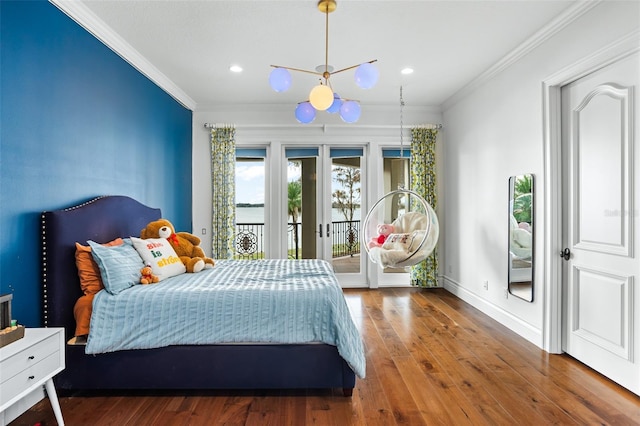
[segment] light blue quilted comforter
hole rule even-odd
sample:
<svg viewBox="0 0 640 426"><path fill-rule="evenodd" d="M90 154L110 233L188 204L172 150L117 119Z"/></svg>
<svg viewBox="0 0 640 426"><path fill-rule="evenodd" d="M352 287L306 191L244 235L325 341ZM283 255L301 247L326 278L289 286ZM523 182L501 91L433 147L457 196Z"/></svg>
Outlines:
<svg viewBox="0 0 640 426"><path fill-rule="evenodd" d="M217 262L215 267L195 274L184 274L164 280L154 285L137 285L116 295L101 291L95 296L86 353L93 354L133 349L147 349L167 346L230 343L299 343L320 342L336 346L340 354L360 378L365 377L365 360L362 339L351 317L342 291L329 263L321 260L284 260L270 259L250 261L228 260Z"/></svg>

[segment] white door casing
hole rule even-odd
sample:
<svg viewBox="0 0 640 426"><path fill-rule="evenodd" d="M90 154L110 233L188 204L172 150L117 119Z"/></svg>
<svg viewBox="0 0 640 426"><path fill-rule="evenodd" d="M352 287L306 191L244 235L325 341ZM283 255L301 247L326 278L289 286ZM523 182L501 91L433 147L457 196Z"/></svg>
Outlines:
<svg viewBox="0 0 640 426"><path fill-rule="evenodd" d="M541 344L542 348L551 353L561 353L562 317L562 259L557 255L564 247L561 234L562 218L562 182L561 147L562 143L561 130L561 88L595 71L640 51L640 30L636 30L599 49L542 80L543 137L544 177L542 182L543 232L538 234L543 252L542 288L543 316L543 332Z"/></svg>
<svg viewBox="0 0 640 426"><path fill-rule="evenodd" d="M640 81L640 54L636 53L561 87L563 192L562 243L572 254L563 262L562 283L562 350L634 392L640 394L640 328L633 326L640 303L638 285L640 258L637 254L638 230L634 223L638 215L634 201L638 196L640 185L634 169L639 160L633 132L640 124L634 111L635 91Z"/></svg>

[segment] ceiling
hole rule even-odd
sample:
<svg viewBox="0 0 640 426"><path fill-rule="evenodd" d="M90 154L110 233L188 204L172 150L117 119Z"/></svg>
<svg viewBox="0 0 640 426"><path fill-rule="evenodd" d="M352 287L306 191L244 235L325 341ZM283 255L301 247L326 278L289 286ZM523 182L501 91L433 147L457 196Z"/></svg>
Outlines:
<svg viewBox="0 0 640 426"><path fill-rule="evenodd" d="M133 1L129 0L81 0L80 6L92 20L122 38L127 49L133 50L189 98L188 106L198 110L233 105L255 105L294 104L308 99L308 92L319 81L316 75L292 71L293 86L288 92L276 93L269 87L268 78L272 64L310 70L325 63L325 15L317 10L317 0L268 1L264 0L182 0ZM329 14L328 51L329 64L340 69L375 59L380 76L377 86L367 90L357 88L353 79L354 69L331 76L332 88L341 95L372 105L398 105L400 85L406 105L437 107L528 40L576 2L565 0L540 0L404 1L339 0L336 11ZM241 65L243 72L236 75L228 70L231 64ZM406 67L414 68L414 74L404 76L399 72ZM64 0L53 1L64 5Z"/></svg>

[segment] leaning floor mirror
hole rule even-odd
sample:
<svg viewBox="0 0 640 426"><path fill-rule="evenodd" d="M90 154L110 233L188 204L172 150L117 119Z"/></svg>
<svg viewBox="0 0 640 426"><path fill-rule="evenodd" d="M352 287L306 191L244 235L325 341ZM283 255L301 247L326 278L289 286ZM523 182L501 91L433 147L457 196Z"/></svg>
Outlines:
<svg viewBox="0 0 640 426"><path fill-rule="evenodd" d="M516 175L509 178L509 237L508 246L509 250L508 259L508 285L509 293L528 302L533 302L534 264L534 176L530 174Z"/></svg>

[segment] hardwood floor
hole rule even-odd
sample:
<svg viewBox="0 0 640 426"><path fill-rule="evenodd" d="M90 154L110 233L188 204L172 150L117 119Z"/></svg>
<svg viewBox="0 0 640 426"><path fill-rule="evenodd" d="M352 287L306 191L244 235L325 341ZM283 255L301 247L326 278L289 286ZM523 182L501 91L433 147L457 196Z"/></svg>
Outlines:
<svg viewBox="0 0 640 426"><path fill-rule="evenodd" d="M354 320L363 334L367 360L367 378L357 381L352 398L344 398L339 390L277 391L246 391L117 396L112 395L60 397L60 404L67 425L275 425L500 425L595 424L640 425L640 398L608 380L568 356L547 354L443 289L422 290L413 288L373 290L344 290ZM46 398L14 421L11 425L56 425L50 402Z"/></svg>

